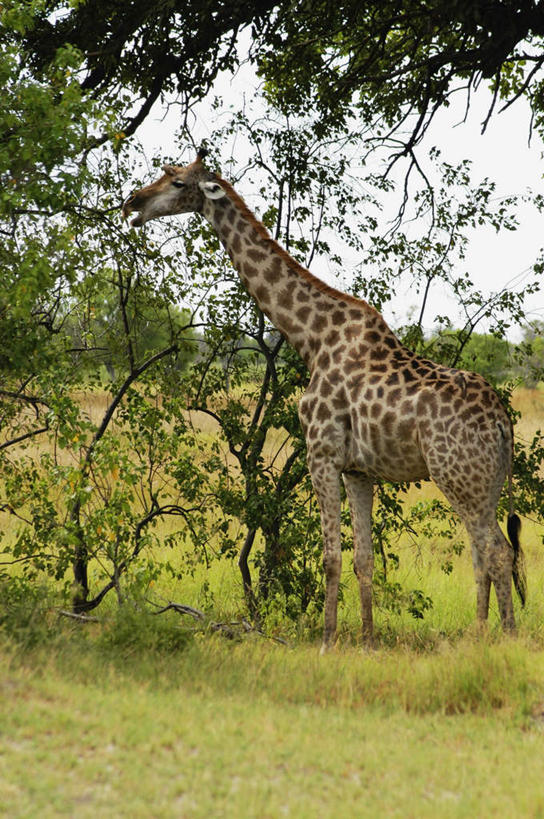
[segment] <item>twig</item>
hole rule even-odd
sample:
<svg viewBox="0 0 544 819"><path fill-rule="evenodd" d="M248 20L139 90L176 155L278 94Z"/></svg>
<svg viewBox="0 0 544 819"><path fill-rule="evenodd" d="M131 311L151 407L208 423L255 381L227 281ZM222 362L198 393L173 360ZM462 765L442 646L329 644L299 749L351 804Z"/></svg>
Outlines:
<svg viewBox="0 0 544 819"><path fill-rule="evenodd" d="M58 615L70 618L82 622L87 622L98 623L102 621L99 618L82 614L77 613L65 610L59 610Z"/></svg>
<svg viewBox="0 0 544 819"><path fill-rule="evenodd" d="M190 606L173 602L169 602L167 605L152 613L155 615L161 614L169 610L174 610L181 614L187 614L198 620L204 620L205 616L203 612ZM155 606L159 605L148 600L148 602Z"/></svg>
<svg viewBox="0 0 544 819"><path fill-rule="evenodd" d="M289 644L284 639L271 635L265 634L262 630L248 622L244 617L240 620L225 622L209 622L208 626L211 631L223 633L231 638L235 636L233 629L240 628L246 633L255 633L266 639L269 639L283 645L287 646ZM198 620L202 621L206 621L206 616L203 612L188 605L171 602L162 607L153 601L146 598L146 601L160 610L153 612L156 616L169 610L174 610L181 614L188 614Z"/></svg>

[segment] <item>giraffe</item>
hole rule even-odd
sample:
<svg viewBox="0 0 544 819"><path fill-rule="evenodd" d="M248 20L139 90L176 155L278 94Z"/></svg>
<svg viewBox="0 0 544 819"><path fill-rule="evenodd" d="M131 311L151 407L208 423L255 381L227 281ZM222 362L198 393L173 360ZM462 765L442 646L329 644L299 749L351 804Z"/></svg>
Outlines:
<svg viewBox="0 0 544 819"><path fill-rule="evenodd" d="M299 264L271 236L228 182L206 168L203 160L207 152L201 149L192 163L184 167L164 165L162 177L131 195L123 205L123 216L138 212L131 224L138 228L154 218L195 211L211 223L245 286L265 314L301 356L310 371L310 382L299 403L299 415L307 446L307 462L321 514L325 584L323 652L336 643L338 593L341 570L340 483L343 479L350 507L354 546L353 566L359 584L363 644L373 644L372 584L374 555L371 537L371 518L375 481L406 482L431 478L463 520L470 538L477 591L477 621L483 625L488 617L490 589L494 584L503 630L515 631L511 583L512 577L523 605L526 590L523 557L519 542L520 522L512 507L512 466L513 432L510 419L493 388L478 374L449 368L420 357L401 344L378 311L364 301L330 287ZM507 525L508 541L497 522L497 506L506 477L510 488L510 512Z"/></svg>

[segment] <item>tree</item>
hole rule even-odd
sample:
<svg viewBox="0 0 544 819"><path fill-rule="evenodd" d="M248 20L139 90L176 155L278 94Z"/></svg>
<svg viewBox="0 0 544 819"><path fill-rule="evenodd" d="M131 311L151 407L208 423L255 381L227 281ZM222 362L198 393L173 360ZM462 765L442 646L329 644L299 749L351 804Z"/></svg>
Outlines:
<svg viewBox="0 0 544 819"><path fill-rule="evenodd" d="M468 87L478 76L493 77L498 99L532 93L535 116L539 123L540 7L518 13L505 4L383 3L373 5L286 3L132 5L125 7L86 1L67 7L43 0L30 4L10 0L1 15L0 73L7 91L0 104L1 147L0 252L1 416L2 508L17 524L15 537L3 543L9 560L19 562L31 579L43 571L70 585L70 567L75 568L75 608L88 611L113 589L122 601L138 582L142 588L160 569L180 573L168 560L153 558L156 523L167 518L182 521L166 538L167 544L184 543L187 571L197 561L238 553L249 607L258 614L278 592L293 617L321 599L315 516L293 404L305 376L299 361L247 299L205 226L192 219L178 241L156 229L138 235L123 230L118 221L119 205L130 186L140 186L143 161L130 137L157 101L179 106L183 127L191 104L206 94L219 70L237 65L236 36L243 26L253 26L250 54L264 80L263 112L231 111L226 128L215 131L209 145L218 157L234 133L250 145L246 166L230 164L229 175L239 175L271 231L304 264L325 264L339 274L347 248L362 259L354 288L380 308L401 277L411 281L419 310L402 332L409 345L458 364L474 330L485 317L499 334L523 315L523 294L501 293L489 299L460 271L468 231L483 224L512 229L514 201L494 204L492 182L474 183L465 164L456 169L442 162L439 179L412 193L410 207L420 231L405 226L408 192L394 231L379 228L379 209L392 183L350 163L370 134L391 144L417 168L414 149L440 104L446 104L457 79ZM383 561L375 589L388 606L406 605L418 617L429 603L418 589L402 592L387 575L387 566L395 563L394 539L416 523L448 532L451 516L446 508L404 508L402 490L382 485L374 536ZM437 282L450 288L464 309L467 324L456 334L447 316L438 321L452 343L433 349L422 331L428 292ZM517 453L526 511L538 510L542 489L535 464L542 453L539 441ZM523 74L521 43L525 35L533 36L534 70ZM100 411L86 411L81 391L105 395ZM212 418L220 435L210 442L202 428L202 415ZM414 126L404 141L396 130L413 118ZM97 363L108 363L111 380L99 379ZM197 346L190 373L177 367L190 357Z"/></svg>
<svg viewBox="0 0 544 819"><path fill-rule="evenodd" d="M530 323L530 325L524 328L523 339L517 350L517 369L524 383L528 386L535 386L544 379L544 322L536 320Z"/></svg>
<svg viewBox="0 0 544 819"><path fill-rule="evenodd" d="M84 94L75 76L83 55L68 45L59 49L38 80L23 62L14 42L14 32L25 33L32 25L32 10L22 3L3 10L2 23L12 28L0 46L0 73L7 87L0 106L0 175L3 193L0 202L0 326L2 385L0 393L2 510L10 516L11 537L2 544L9 561L19 563L31 577L44 571L61 580L71 564L76 575L75 605L80 608L90 607L89 562L92 556L108 579L104 587L120 589L120 578L149 541L149 530L160 515L184 513L178 494L165 489L167 481L157 477L157 462L165 465L175 459L181 445L154 422L165 417L156 392L160 377L170 377L172 368L187 359L192 317L174 306L183 287L178 272L169 275L169 259L149 243L129 239L118 224L118 174L125 175L114 134L110 146L90 152L95 132L107 126L114 114ZM81 391L101 388L96 365L106 355L117 364L117 376L109 386L105 408L98 419L87 412L80 399ZM100 326L99 315L106 302L118 319ZM127 439L146 458L134 461L128 454ZM150 336L149 322L162 331ZM102 600L104 588L94 598Z"/></svg>
<svg viewBox="0 0 544 819"><path fill-rule="evenodd" d="M540 126L542 89L541 71L544 60L544 9L537 3L467 2L376 2L361 4L349 1L338 3L299 3L294 10L279 12L277 23L259 59L272 98L283 108L298 112L312 101L325 122L347 123L352 105L362 112L364 123L378 128L378 136L398 141L398 152L410 153L423 136L438 108L448 104L451 94L461 86L466 91L468 105L471 92L481 79L491 81L494 95L490 116L498 98L511 103L524 93L530 98ZM400 136L400 125L408 133L406 140Z"/></svg>
<svg viewBox="0 0 544 819"><path fill-rule="evenodd" d="M107 197L112 162L119 161L112 154L103 156L100 171L84 189L82 208L71 202L58 222L73 240L67 245L59 272L55 256L43 257L42 268L49 276L42 279L37 305L52 305L49 324L42 321L43 310L28 308L24 311L14 297L8 305L25 328L21 338L11 335L0 398L3 421L0 462L3 478L3 510L10 513L14 538L3 546L6 553L31 577L42 571L62 580L71 565L75 571L74 606L79 612L92 608L113 588L123 600L122 579L136 568L140 554L153 542L152 530L158 519L168 516L185 517L189 506L195 518L199 512L172 482L176 463L186 457L183 436L172 431L170 420L177 404L173 398L165 405L162 396L197 349L193 315L176 307L184 291L183 271L170 272L171 257L159 255L152 243L128 237L109 216L108 209L89 208L92 196ZM18 285L24 297L37 267L30 264L8 286ZM105 385L97 367L103 360L110 364L112 379ZM96 581L103 587L92 596L89 566L92 560ZM38 219L33 225L43 225L43 233L34 242L49 238L46 219ZM90 411L81 397L82 392L92 400ZM26 446L39 438L39 450ZM103 322L105 304L111 319ZM19 246L27 252L28 246L19 237ZM157 566L149 568L149 577L158 571Z"/></svg>
<svg viewBox="0 0 544 819"><path fill-rule="evenodd" d="M491 384L502 384L510 375L512 367L512 360L510 344L507 340L492 335L473 333L464 349L460 363L463 368L481 373Z"/></svg>
<svg viewBox="0 0 544 819"><path fill-rule="evenodd" d="M29 59L32 69L39 76L44 72L67 41L85 55L81 91L100 98L109 106L120 93L124 96L126 107L120 130L128 137L141 125L156 101L168 93L179 92L185 110L208 93L219 71L233 68L240 59L235 47L240 28L252 24L255 31L260 30L273 12L275 2L268 0L213 2L202 0L198 3L176 2L165 4L151 4L138 0L129 6L113 6L109 0L93 0L67 8L60 3L35 4L32 25L24 27L17 41ZM140 101L136 112L130 111L134 97ZM11 15L6 15L8 24L13 25ZM108 138L104 133L98 141Z"/></svg>

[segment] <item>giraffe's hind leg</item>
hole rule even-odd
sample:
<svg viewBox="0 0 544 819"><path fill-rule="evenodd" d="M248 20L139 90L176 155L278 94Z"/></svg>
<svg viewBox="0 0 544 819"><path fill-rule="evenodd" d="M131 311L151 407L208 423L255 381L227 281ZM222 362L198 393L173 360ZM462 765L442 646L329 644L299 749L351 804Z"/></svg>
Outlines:
<svg viewBox="0 0 544 819"><path fill-rule="evenodd" d="M471 541L472 559L476 583L477 597L477 619L480 624L486 623L488 617L491 585L491 578L484 561L483 556L479 547L480 540L478 536L473 537L469 535Z"/></svg>
<svg viewBox="0 0 544 819"><path fill-rule="evenodd" d="M480 623L484 623L488 616L491 582L495 588L502 626L505 631L515 631L512 596L512 579L513 549L501 531L497 521L497 506L502 481L485 487L474 482L468 489L460 475L454 479L435 470L431 476L465 524L471 542L473 563L477 588L477 618Z"/></svg>
<svg viewBox="0 0 544 819"><path fill-rule="evenodd" d="M353 473L343 474L343 478L350 506L354 543L354 569L359 585L362 619L362 634L363 642L367 645L372 645L373 640L372 584L374 564L374 555L371 537L371 519L373 495L373 482L364 476Z"/></svg>
<svg viewBox="0 0 544 819"><path fill-rule="evenodd" d="M477 615L480 622L487 618L489 602L489 593L491 582L494 585L503 629L509 632L515 631L515 625L512 596L512 580L513 550L500 529L496 519L496 510L493 508L485 524L479 523L465 519L465 523L471 540L473 552L477 557L473 560L475 568L477 587Z"/></svg>

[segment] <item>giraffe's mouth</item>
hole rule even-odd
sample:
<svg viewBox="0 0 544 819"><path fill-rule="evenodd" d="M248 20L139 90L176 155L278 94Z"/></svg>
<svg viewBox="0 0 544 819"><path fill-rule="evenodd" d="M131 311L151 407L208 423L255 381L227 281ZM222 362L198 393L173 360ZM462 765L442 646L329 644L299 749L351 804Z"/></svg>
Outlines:
<svg viewBox="0 0 544 819"><path fill-rule="evenodd" d="M137 211L142 211L144 205L139 206L136 194L132 194L123 204L122 209L122 217L126 220L132 212ZM140 227L144 224L145 220L142 212L141 212L129 223L134 227Z"/></svg>

